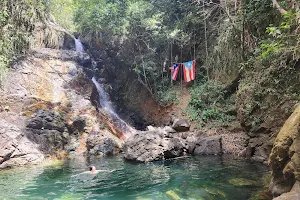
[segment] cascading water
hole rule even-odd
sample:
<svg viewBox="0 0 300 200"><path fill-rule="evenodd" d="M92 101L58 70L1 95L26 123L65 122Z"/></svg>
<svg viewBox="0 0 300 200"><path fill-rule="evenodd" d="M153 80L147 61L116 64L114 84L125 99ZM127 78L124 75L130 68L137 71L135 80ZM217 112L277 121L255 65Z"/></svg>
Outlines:
<svg viewBox="0 0 300 200"><path fill-rule="evenodd" d="M106 110L112 119L113 123L117 126L118 129L122 130L126 138L127 138L136 131L123 120L119 117L112 107L110 102L108 96L101 85L93 76L92 81L96 87L99 95L99 101L102 108Z"/></svg>
<svg viewBox="0 0 300 200"><path fill-rule="evenodd" d="M112 107L110 102L108 96L103 88L103 86L98 82L97 81L95 77L94 78L93 76L92 81L96 87L99 95L99 101L102 108L106 110L112 119L112 120L115 126L123 132L126 138L127 138L136 131L135 130L130 126L123 120L119 117ZM76 51L77 52L81 53L85 51L84 50L83 46L80 40L79 39L75 39L75 43ZM95 63L94 61L91 63Z"/></svg>
<svg viewBox="0 0 300 200"><path fill-rule="evenodd" d="M83 51L84 53L84 49L82 44L80 40L75 38L75 44L76 52L82 53Z"/></svg>
<svg viewBox="0 0 300 200"><path fill-rule="evenodd" d="M99 95L99 100L101 107L108 111L111 115L117 115L110 104L110 103L106 94L101 84L96 81L95 76L94 78L93 76L92 81L96 87Z"/></svg>

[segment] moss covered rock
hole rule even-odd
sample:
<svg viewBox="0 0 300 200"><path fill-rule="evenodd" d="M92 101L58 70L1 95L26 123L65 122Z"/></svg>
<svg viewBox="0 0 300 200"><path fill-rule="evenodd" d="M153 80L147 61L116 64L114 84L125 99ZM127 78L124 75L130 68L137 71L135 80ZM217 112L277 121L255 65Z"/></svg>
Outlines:
<svg viewBox="0 0 300 200"><path fill-rule="evenodd" d="M299 160L300 152L300 109L300 105L299 105L285 123L278 134L276 139L271 153L269 159L269 164L272 170L272 180L270 185L270 189L273 195L277 196L290 191L294 184L296 180L300 181L300 158Z"/></svg>

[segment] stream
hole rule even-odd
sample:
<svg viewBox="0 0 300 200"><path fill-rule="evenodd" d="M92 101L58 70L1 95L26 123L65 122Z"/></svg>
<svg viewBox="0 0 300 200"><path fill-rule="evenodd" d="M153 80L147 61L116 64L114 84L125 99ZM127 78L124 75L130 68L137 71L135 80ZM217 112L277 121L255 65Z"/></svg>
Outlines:
<svg viewBox="0 0 300 200"><path fill-rule="evenodd" d="M34 200L49 199L68 199L72 200L81 199L118 200L122 199L143 200L167 200L188 199L217 200L221 199L236 200L245 200L250 198L253 193L263 189L261 179L267 172L268 168L261 164L245 160L223 160L219 157L191 157L145 164L137 164L124 161L120 155L115 157L99 158L94 160L78 159L68 160L64 162L59 162L49 165L12 169L0 172L0 199L16 199L21 200L30 199ZM86 171L90 165L94 165L99 169L109 170L116 169L112 172L101 172L95 175L79 173Z"/></svg>

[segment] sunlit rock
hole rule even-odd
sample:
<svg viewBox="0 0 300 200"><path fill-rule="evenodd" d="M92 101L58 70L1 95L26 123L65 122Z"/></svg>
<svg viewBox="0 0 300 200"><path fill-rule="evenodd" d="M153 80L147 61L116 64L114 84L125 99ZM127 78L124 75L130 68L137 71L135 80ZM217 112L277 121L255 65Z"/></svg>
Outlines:
<svg viewBox="0 0 300 200"><path fill-rule="evenodd" d="M180 200L181 199L174 191L170 190L166 192L167 197L172 200Z"/></svg>

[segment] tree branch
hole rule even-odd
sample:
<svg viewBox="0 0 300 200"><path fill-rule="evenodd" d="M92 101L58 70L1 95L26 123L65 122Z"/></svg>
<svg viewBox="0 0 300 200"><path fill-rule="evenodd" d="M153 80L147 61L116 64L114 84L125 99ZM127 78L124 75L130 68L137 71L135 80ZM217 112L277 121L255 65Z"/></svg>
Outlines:
<svg viewBox="0 0 300 200"><path fill-rule="evenodd" d="M277 1L278 0L272 0L272 1L274 5L279 11L281 14L285 14L288 12L286 10L281 7Z"/></svg>

